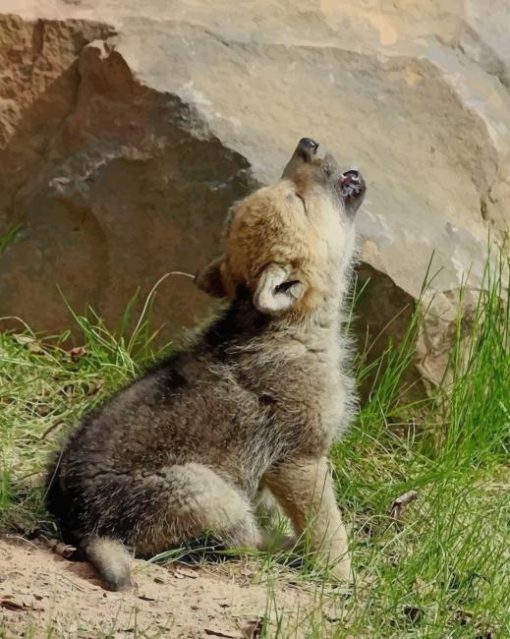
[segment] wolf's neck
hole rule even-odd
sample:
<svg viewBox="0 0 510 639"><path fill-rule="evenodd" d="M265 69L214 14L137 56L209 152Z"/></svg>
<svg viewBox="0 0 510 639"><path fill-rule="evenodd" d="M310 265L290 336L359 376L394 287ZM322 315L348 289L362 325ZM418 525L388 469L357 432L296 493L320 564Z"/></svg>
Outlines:
<svg viewBox="0 0 510 639"><path fill-rule="evenodd" d="M203 334L203 338L209 347L222 351L234 349L248 350L273 349L290 349L289 353L304 350L320 353L328 352L333 356L339 351L342 320L342 301L337 297L325 300L323 304L312 312L303 317L269 317L256 310L249 298L237 298L209 327Z"/></svg>
<svg viewBox="0 0 510 639"><path fill-rule="evenodd" d="M294 340L303 345L306 350L313 353L329 355L336 359L341 349L341 338L343 318L341 299L328 299L325 303L297 321L288 321L282 320L279 330L282 342Z"/></svg>

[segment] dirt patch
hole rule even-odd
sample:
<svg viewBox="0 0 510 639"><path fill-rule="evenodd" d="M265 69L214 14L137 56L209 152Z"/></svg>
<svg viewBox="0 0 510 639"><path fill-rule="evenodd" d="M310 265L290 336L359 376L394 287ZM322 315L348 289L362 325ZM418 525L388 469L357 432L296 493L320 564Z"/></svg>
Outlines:
<svg viewBox="0 0 510 639"><path fill-rule="evenodd" d="M303 636L305 629L302 620L314 618L314 610L328 608L337 597L329 597L321 590L319 606L316 587L296 581L297 575L285 568L275 568L270 575L261 576L260 565L253 561L231 561L220 564L204 564L197 567L175 564L163 567L136 560L134 568L135 589L127 593L106 592L92 569L87 563L69 561L32 542L0 539L0 636L7 638L71 637L84 638L107 637L113 639L137 637L151 638L160 637L193 638L197 637L255 638L260 637L265 623L267 636Z"/></svg>

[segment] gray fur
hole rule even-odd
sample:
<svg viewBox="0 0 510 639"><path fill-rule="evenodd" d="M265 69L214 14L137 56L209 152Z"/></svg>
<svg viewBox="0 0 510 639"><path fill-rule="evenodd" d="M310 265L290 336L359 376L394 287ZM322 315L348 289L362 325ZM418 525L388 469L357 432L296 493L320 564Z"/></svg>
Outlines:
<svg viewBox="0 0 510 639"><path fill-rule="evenodd" d="M197 276L197 285L213 294L227 298L227 309L186 348L161 363L85 417L70 436L52 469L47 501L67 540L79 544L111 589L122 589L131 584L126 546L144 558L209 534L225 547L264 545L254 512L259 489L269 490L290 518L298 535L308 529L317 558L333 563L333 574L340 578L351 578L345 535L325 457L332 442L348 427L353 411L353 384L346 370L346 340L342 333L342 304L347 291L354 247L352 220L341 197L341 175L331 155L321 160L314 149L300 143L279 184L257 191L234 207L226 229L225 254ZM262 313L256 300L264 300Z"/></svg>

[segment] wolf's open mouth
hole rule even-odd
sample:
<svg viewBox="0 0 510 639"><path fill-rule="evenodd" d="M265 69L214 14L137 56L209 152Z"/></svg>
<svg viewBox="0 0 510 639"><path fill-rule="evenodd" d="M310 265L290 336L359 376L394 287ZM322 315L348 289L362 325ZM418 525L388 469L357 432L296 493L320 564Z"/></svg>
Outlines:
<svg viewBox="0 0 510 639"><path fill-rule="evenodd" d="M357 195L362 189L362 183L360 179L360 175L357 170L351 169L341 174L339 181L342 191L342 197L347 198Z"/></svg>

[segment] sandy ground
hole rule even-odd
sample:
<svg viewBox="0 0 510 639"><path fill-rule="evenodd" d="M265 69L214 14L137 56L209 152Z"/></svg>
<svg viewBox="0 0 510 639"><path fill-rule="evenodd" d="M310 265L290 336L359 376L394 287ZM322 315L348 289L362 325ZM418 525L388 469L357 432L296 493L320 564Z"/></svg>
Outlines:
<svg viewBox="0 0 510 639"><path fill-rule="evenodd" d="M323 593L319 602L314 587L296 581L296 574L283 568L269 578L260 574L260 565L253 561L231 561L220 564L203 564L197 567L175 564L163 567L136 560L134 570L136 588L128 593L107 592L101 586L92 568L86 563L69 561L36 543L12 539L0 539L0 638L87 638L106 637L113 639L140 637L149 638L161 637L190 638L223 637L229 639L256 639L261 633L262 624L267 623L268 636L301 637L314 610L329 606L333 599ZM277 626L285 628L284 634L276 631ZM331 611L332 621L337 622L336 613Z"/></svg>

